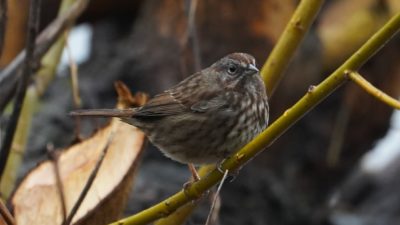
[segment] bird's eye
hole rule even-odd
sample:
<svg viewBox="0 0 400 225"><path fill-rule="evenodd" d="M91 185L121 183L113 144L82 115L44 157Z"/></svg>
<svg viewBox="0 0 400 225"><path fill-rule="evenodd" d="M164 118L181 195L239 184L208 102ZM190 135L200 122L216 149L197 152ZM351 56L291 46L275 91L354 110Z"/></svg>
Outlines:
<svg viewBox="0 0 400 225"><path fill-rule="evenodd" d="M238 69L239 68L235 65L229 65L227 69L227 72L231 75L233 75L237 73Z"/></svg>

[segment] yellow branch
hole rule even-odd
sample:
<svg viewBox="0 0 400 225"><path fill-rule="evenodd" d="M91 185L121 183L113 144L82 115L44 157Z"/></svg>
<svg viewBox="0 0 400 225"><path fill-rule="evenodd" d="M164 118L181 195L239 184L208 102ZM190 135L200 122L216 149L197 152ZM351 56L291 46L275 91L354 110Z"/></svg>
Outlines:
<svg viewBox="0 0 400 225"><path fill-rule="evenodd" d="M184 224L189 216L192 214L193 210L197 207L198 203L198 201L194 202L190 202L181 207L172 214L167 217L160 219L155 222L154 221L154 225L175 225ZM199 173L200 177L202 178L204 177L216 167L213 165L208 165L200 168Z"/></svg>
<svg viewBox="0 0 400 225"><path fill-rule="evenodd" d="M288 65L297 48L303 39L305 35L315 18L324 0L302 0L284 30L282 34L261 70L261 76L263 77L266 87L268 96L271 96L281 80L284 71Z"/></svg>
<svg viewBox="0 0 400 225"><path fill-rule="evenodd" d="M360 67L386 43L400 28L400 12L390 20L339 68L317 86L311 88L294 106L289 109L263 132L243 148L224 161L220 168L224 170L234 171L244 165L271 144L297 121L324 99L347 80L346 70L356 70ZM165 217L169 215L179 208L190 201L200 197L204 192L213 186L222 179L223 175L218 169L214 169L208 176L201 180L192 184L186 191L181 191L161 202L132 216L126 218L113 223L111 225L142 225L147 224L157 219Z"/></svg>
<svg viewBox="0 0 400 225"><path fill-rule="evenodd" d="M352 71L346 71L346 73L350 79L360 86L363 89L368 93L384 103L396 109L400 110L400 102L383 92L379 89L374 86L361 76L358 72Z"/></svg>

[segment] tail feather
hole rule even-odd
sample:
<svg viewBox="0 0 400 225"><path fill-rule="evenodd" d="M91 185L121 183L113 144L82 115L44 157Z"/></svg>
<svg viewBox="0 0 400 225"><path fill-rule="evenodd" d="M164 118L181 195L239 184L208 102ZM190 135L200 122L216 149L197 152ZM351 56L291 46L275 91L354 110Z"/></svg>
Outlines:
<svg viewBox="0 0 400 225"><path fill-rule="evenodd" d="M85 116L104 117L132 117L134 113L137 110L133 109L89 109L85 110L76 110L69 113L70 116Z"/></svg>

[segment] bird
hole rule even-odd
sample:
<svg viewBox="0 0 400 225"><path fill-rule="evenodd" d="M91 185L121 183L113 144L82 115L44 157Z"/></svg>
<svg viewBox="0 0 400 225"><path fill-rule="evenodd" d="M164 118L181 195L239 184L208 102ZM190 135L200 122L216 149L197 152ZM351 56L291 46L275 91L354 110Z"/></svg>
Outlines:
<svg viewBox="0 0 400 225"><path fill-rule="evenodd" d="M268 99L264 83L256 66L255 58L251 55L246 53L232 53L223 57L208 67L186 78L176 85L155 96L141 107L124 109L85 109L69 112L73 116L86 116L119 117L122 121L141 129L151 142L166 156L181 163L192 165L216 164L221 162L233 153L239 150L267 127L269 116L269 110Z"/></svg>

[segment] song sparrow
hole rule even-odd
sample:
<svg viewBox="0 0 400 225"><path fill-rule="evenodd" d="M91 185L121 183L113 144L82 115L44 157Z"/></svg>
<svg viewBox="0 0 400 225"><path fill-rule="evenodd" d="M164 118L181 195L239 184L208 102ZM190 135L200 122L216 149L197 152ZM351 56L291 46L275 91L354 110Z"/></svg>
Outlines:
<svg viewBox="0 0 400 225"><path fill-rule="evenodd" d="M245 53L232 53L219 60L209 67L192 75L170 89L156 96L142 107L124 110L110 109L78 110L70 113L75 116L101 116L120 117L124 121L142 130L153 144L159 148L164 154L172 159L182 163L207 164L219 162L229 155L242 147L268 126L269 110L265 87L256 67L254 57Z"/></svg>

